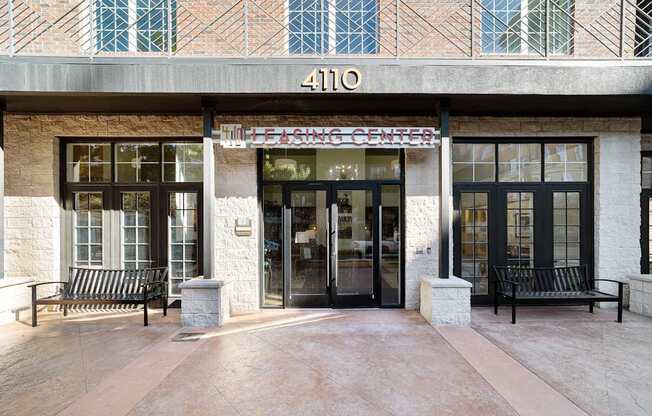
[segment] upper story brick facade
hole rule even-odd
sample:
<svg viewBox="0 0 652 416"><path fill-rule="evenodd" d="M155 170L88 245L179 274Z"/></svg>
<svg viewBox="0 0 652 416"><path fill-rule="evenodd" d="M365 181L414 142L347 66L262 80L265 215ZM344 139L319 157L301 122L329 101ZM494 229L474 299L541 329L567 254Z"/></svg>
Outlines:
<svg viewBox="0 0 652 416"><path fill-rule="evenodd" d="M0 0L0 55L99 56L176 56L239 57L334 56L420 58L522 57L546 59L587 58L614 59L652 57L652 0L527 0L505 1L473 0L153 0L146 2L131 0Z"/></svg>

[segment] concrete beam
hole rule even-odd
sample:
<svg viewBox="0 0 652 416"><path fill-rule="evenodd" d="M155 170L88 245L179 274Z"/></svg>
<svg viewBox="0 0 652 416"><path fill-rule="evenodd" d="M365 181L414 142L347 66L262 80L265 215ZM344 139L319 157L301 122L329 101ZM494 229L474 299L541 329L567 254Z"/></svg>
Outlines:
<svg viewBox="0 0 652 416"><path fill-rule="evenodd" d="M171 59L97 58L92 61L80 58L15 57L0 59L0 94L81 93L176 94L273 94L302 93L329 94L424 94L447 95L455 94L538 95L580 96L585 95L652 95L652 61L581 61L441 60L406 60L336 59L319 61L303 59L204 59L179 58ZM358 68L362 75L361 85L353 92L341 88L335 92L312 91L300 85L312 70L320 67Z"/></svg>

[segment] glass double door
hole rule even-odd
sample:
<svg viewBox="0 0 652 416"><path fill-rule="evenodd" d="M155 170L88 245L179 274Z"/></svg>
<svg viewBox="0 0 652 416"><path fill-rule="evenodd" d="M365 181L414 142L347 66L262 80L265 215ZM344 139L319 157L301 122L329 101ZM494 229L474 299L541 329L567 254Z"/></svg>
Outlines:
<svg viewBox="0 0 652 416"><path fill-rule="evenodd" d="M393 285L398 295L399 285L398 262L399 246L398 242L399 216L382 216L381 186L371 184L285 185L284 196L284 263L285 297L287 306L302 307L334 306L339 307L372 307L381 305L380 292L391 294ZM382 254L380 237L383 225L397 231L384 240ZM394 274L389 277L378 271L392 269L392 260L395 260Z"/></svg>
<svg viewBox="0 0 652 416"><path fill-rule="evenodd" d="M562 185L485 186L459 186L454 191L455 220L454 225L454 273L472 283L473 303L484 304L491 302L495 288L492 266L539 267L558 267L585 264L590 264L590 205L587 186L568 186Z"/></svg>

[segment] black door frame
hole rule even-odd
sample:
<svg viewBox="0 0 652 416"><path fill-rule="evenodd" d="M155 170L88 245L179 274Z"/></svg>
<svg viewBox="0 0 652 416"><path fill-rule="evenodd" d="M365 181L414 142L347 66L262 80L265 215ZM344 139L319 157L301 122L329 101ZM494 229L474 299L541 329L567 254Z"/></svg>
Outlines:
<svg viewBox="0 0 652 416"><path fill-rule="evenodd" d="M535 192L534 219L535 235L534 246L535 266L540 267L552 266L554 256L552 219L553 209L552 192L580 192L580 219L581 223L580 236L580 256L583 260L582 264L586 265L589 278L592 282L594 277L593 230L594 223L593 212L593 138L556 137L548 138L512 137L514 138L455 138L452 143L480 143L496 145L495 154L495 167L498 163L498 144L523 143L549 144L564 143L580 143L587 144L587 166L588 174L586 182L544 182L545 156L542 152L541 182L497 182L498 171L495 172L496 180L492 182L462 182L453 184L453 202L454 206L453 233L454 242L453 249L453 268L456 276L461 276L461 235L459 197L461 192L486 192L488 196L488 279L488 295L472 295L472 305L489 305L493 299L495 287L495 276L491 266L504 264L506 257L506 202L505 197L507 192Z"/></svg>
<svg viewBox="0 0 652 416"><path fill-rule="evenodd" d="M380 242L379 212L380 202L380 184L375 181L316 181L314 182L287 182L282 185L283 201L283 249L284 307L332 307L337 308L380 307L380 260L379 256ZM326 288L327 294L323 297L312 295L307 299L293 295L290 302L291 256L288 252L291 244L290 198L292 192L303 190L326 191L326 212L328 228L328 234L326 256L328 283ZM373 268L373 295L349 295L345 297L337 294L337 264L338 257L335 251L337 235L335 212L333 206L337 204L336 195L339 190L368 190L372 192L372 228L373 244L372 248Z"/></svg>

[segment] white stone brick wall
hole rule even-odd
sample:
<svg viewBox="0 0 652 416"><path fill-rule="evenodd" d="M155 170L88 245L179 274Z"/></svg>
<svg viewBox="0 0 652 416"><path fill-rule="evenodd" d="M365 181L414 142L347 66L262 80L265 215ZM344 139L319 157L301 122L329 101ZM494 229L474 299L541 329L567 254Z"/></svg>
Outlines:
<svg viewBox="0 0 652 416"><path fill-rule="evenodd" d="M420 294L420 278L424 276L438 276L439 199L438 188L438 151L430 149L406 149L405 178L405 234L404 238L405 250L405 309L418 309Z"/></svg>
<svg viewBox="0 0 652 416"><path fill-rule="evenodd" d="M640 132L602 132L595 140L595 176L594 200L595 278L627 281L626 275L640 273L640 259L641 255L640 240L640 194L641 190L640 177L640 153L641 149ZM601 281L600 288L611 293L617 293L617 285ZM600 306L614 306L609 304Z"/></svg>
<svg viewBox="0 0 652 416"><path fill-rule="evenodd" d="M215 270L213 278L230 282L230 303L231 313L235 314L253 311L259 308L259 236L259 221L257 187L257 161L255 149L225 149L215 146L215 153L215 258ZM252 223L252 236L235 236L235 223L238 218L249 218Z"/></svg>

